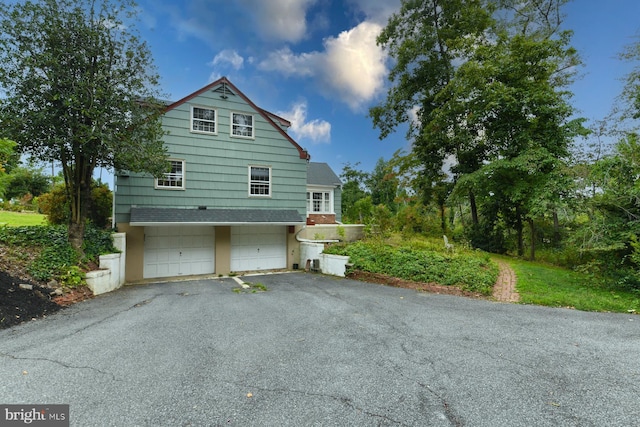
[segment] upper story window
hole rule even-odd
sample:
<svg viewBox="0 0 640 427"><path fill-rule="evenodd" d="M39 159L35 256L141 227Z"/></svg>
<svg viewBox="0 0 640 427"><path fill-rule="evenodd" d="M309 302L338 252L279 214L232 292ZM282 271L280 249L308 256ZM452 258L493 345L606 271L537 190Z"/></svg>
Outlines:
<svg viewBox="0 0 640 427"><path fill-rule="evenodd" d="M211 108L191 106L191 130L195 132L199 132L213 134L217 132L216 126L217 116L216 110Z"/></svg>
<svg viewBox="0 0 640 427"><path fill-rule="evenodd" d="M270 187L271 183L271 167L253 166L249 166L249 196L262 196L267 197L271 195Z"/></svg>
<svg viewBox="0 0 640 427"><path fill-rule="evenodd" d="M231 112L231 136L240 137L250 138L254 138L254 116L250 114Z"/></svg>
<svg viewBox="0 0 640 427"><path fill-rule="evenodd" d="M332 198L332 192L328 191L307 191L307 211L310 213L333 213Z"/></svg>
<svg viewBox="0 0 640 427"><path fill-rule="evenodd" d="M161 189L185 189L184 183L185 162L182 160L170 160L171 167L171 171L167 173L166 172L162 178L157 178L155 181L155 187Z"/></svg>

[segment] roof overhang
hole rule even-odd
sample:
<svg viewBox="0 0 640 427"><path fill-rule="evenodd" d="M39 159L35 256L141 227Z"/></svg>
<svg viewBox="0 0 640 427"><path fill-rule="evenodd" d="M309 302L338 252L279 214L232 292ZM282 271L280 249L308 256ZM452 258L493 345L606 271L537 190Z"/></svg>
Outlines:
<svg viewBox="0 0 640 427"><path fill-rule="evenodd" d="M131 207L129 226L221 226L244 225L304 225L306 221L297 210L261 209L203 209Z"/></svg>

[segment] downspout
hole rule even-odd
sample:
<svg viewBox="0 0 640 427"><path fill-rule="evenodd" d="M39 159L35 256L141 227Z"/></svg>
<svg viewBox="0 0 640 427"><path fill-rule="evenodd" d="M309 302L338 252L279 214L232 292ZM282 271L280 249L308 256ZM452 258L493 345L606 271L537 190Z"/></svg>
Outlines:
<svg viewBox="0 0 640 427"><path fill-rule="evenodd" d="M117 179L117 175L115 171L114 172L113 183L114 183L113 187L112 198L112 229L115 230L116 222L115 211L116 213L116 193Z"/></svg>

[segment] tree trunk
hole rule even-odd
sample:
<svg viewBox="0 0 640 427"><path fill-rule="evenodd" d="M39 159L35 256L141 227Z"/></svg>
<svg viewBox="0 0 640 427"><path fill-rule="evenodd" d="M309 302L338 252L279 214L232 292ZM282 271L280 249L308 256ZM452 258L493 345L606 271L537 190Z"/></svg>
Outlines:
<svg viewBox="0 0 640 427"><path fill-rule="evenodd" d="M523 226L522 217L519 206L518 208L517 206L515 216L516 214L515 226L517 234L517 248L518 256L522 257L524 254L524 249Z"/></svg>
<svg viewBox="0 0 640 427"><path fill-rule="evenodd" d="M441 222L442 232L445 233L446 233L446 214L445 205L443 204L438 208L440 208Z"/></svg>
<svg viewBox="0 0 640 427"><path fill-rule="evenodd" d="M77 156L75 167L63 167L68 198L71 212L68 230L68 240L71 245L81 257L84 255L83 246L85 226L92 203L91 188L93 168L89 162Z"/></svg>
<svg viewBox="0 0 640 427"><path fill-rule="evenodd" d="M530 230L530 260L533 261L535 260L535 246L536 234L534 221L533 219L529 219L528 221Z"/></svg>
<svg viewBox="0 0 640 427"><path fill-rule="evenodd" d="M560 231L560 227L558 214L556 210L554 210L553 213L554 235L553 233L553 246L557 249L560 245L561 238Z"/></svg>
<svg viewBox="0 0 640 427"><path fill-rule="evenodd" d="M479 222L478 217L477 205L476 204L475 195L470 190L469 195L470 206L472 217L472 224L477 226Z"/></svg>

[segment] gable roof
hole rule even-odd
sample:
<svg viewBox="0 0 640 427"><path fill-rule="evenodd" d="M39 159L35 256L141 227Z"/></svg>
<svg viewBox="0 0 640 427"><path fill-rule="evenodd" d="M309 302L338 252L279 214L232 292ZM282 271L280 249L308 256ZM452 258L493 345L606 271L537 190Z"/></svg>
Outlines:
<svg viewBox="0 0 640 427"><path fill-rule="evenodd" d="M339 178L327 163L309 162L307 172L307 185L332 186L338 186L342 185L342 184Z"/></svg>
<svg viewBox="0 0 640 427"><path fill-rule="evenodd" d="M164 111L165 113L210 90L221 93L221 98L226 99L227 93L237 95L241 98L248 104L262 117L270 124L287 140L298 150L300 158L308 161L310 157L309 153L287 134L281 126L290 127L291 123L285 119L256 106L252 101L225 77L221 78L192 93L181 99L167 106ZM281 124L279 125L276 121Z"/></svg>

